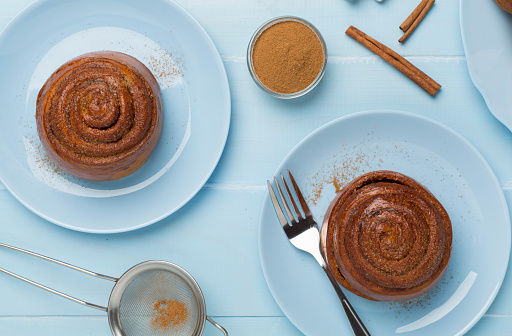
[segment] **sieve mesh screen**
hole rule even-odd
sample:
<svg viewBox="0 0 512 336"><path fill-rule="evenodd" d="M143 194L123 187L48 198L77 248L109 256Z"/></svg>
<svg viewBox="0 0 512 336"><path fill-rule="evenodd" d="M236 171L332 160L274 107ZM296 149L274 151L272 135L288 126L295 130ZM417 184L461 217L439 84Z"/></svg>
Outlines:
<svg viewBox="0 0 512 336"><path fill-rule="evenodd" d="M119 322L126 336L155 335L193 335L196 330L199 321L198 310L198 303L193 291L184 279L180 276L172 272L160 269L145 271L133 279L128 285L122 295L119 307ZM158 314L154 309L155 303L162 300L169 301L177 301L182 303L186 306L187 316L185 320L176 324L171 324L167 327L163 327L153 322Z"/></svg>

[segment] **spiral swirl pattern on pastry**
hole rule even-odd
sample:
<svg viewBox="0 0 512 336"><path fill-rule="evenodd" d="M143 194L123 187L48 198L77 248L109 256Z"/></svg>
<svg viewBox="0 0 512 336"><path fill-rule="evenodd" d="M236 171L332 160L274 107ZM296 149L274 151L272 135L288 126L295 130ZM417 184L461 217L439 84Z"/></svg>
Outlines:
<svg viewBox="0 0 512 336"><path fill-rule="evenodd" d="M406 176L392 171L376 171L359 177L344 187L332 202L326 214L321 232L322 250L339 283L356 294L369 299L381 301L401 301L411 299L426 293L438 282L446 270L451 253L452 235L451 223L448 214L438 200L417 182Z"/></svg>
<svg viewBox="0 0 512 336"><path fill-rule="evenodd" d="M156 80L149 70L138 60L128 55L116 52L103 51L85 54L66 63L54 72L41 89L38 96L36 116L39 136L45 149L51 158L65 171L79 178L96 181L114 180L128 175L144 164L157 143L162 128L162 107L160 91Z"/></svg>

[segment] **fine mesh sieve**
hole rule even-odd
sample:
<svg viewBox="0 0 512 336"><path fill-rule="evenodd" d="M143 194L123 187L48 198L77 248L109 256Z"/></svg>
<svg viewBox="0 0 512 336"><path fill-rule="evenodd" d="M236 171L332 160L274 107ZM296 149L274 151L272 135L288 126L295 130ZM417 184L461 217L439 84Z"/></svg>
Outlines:
<svg viewBox="0 0 512 336"><path fill-rule="evenodd" d="M197 336L201 335L204 329L206 319L227 336L227 331L206 315L206 307L204 297L200 288L192 276L179 266L165 261L147 261L134 266L127 271L119 278L115 278L93 272L26 250L0 243L0 247L5 247L50 261L96 277L116 282L110 296L108 307L104 307L83 301L52 289L0 268L0 271L26 282L83 305L106 311L108 315L109 325L114 336L166 335ZM183 304L187 313L185 318L181 322L162 327L154 324L154 320L156 316L155 309L159 302L170 302L175 301Z"/></svg>

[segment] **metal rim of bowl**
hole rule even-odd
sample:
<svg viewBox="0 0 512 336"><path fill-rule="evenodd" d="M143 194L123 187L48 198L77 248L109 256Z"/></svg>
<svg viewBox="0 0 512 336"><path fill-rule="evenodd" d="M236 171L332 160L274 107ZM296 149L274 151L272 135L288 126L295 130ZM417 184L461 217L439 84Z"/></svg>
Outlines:
<svg viewBox="0 0 512 336"><path fill-rule="evenodd" d="M254 33L250 40L247 51L247 63L251 76L257 85L265 92L275 97L283 99L290 99L302 96L311 91L321 80L324 74L327 63L327 50L325 42L322 36L316 27L305 19L293 16L281 16L269 20L262 24ZM324 59L322 67L317 76L307 87L300 91L288 94L280 93L269 89L260 81L253 68L252 58L252 54L256 41L263 32L271 26L281 22L286 22L289 21L294 21L303 24L312 30L319 40L324 52Z"/></svg>

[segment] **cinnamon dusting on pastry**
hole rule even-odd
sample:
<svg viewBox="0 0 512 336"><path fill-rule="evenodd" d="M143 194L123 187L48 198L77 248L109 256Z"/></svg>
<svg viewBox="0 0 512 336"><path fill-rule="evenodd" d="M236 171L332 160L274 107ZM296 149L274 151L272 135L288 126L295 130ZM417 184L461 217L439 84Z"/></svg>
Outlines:
<svg viewBox="0 0 512 336"><path fill-rule="evenodd" d="M413 299L427 293L438 283L446 270L451 253L452 239L451 221L445 209L431 193L414 180L400 173L389 171L375 171L363 175L353 180L342 189L331 203L324 218L321 233L321 245L328 264L334 273L339 283L348 290L367 299L382 301L404 301Z"/></svg>
<svg viewBox="0 0 512 336"><path fill-rule="evenodd" d="M82 55L64 64L53 73L43 86L38 95L36 109L37 130L42 144L48 155L61 169L78 178L93 181L108 181L125 177L142 166L156 145L162 128L162 106L160 90L155 77L140 61L126 54L109 51L101 51Z"/></svg>

